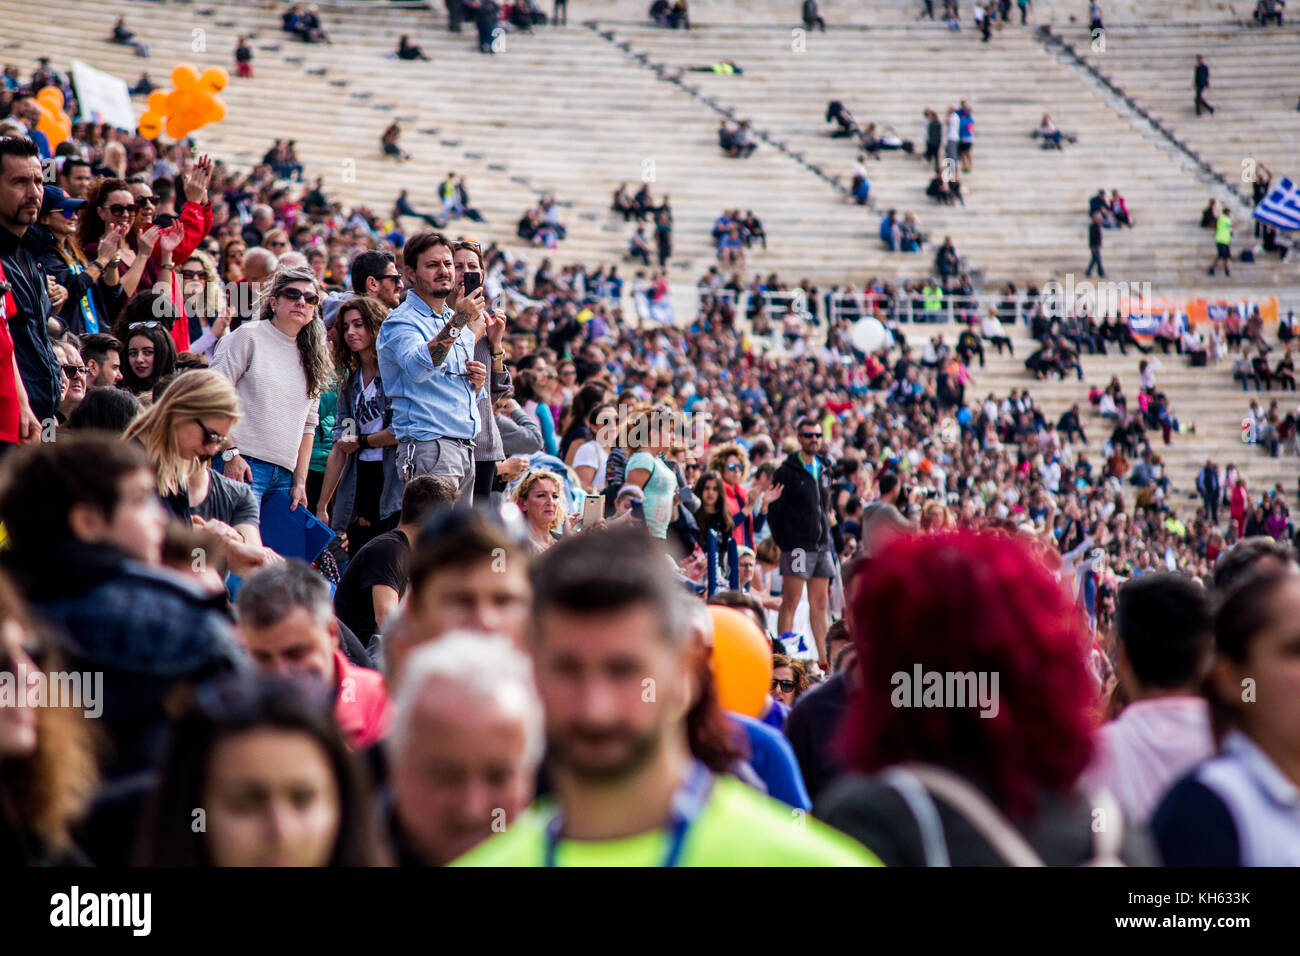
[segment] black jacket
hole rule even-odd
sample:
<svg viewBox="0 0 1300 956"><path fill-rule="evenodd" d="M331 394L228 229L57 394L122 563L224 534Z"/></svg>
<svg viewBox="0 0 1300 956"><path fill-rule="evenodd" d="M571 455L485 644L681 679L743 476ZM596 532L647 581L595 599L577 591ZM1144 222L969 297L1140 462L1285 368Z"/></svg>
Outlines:
<svg viewBox="0 0 1300 956"><path fill-rule="evenodd" d="M798 452L792 452L773 475L773 483L783 485L783 493L769 506L768 519L774 541L783 552L800 548L811 551L825 551L831 548L831 529L828 515L831 507L831 463L825 457L819 456L821 464L819 479L815 480L801 461Z"/></svg>
<svg viewBox="0 0 1300 956"><path fill-rule="evenodd" d="M53 418L61 397L61 365L49 343L46 322L52 311L46 281L46 274L37 257L38 239L30 228L21 238L0 226L0 260L7 280L11 286L16 314L7 317L19 369L34 414L39 421Z"/></svg>
<svg viewBox="0 0 1300 956"><path fill-rule="evenodd" d="M28 228L39 244L38 260L47 273L68 290L68 297L57 315L67 329L78 336L88 332L81 306L82 297L90 296L100 323L100 331L107 331L126 300L126 295L120 284L111 286L84 268L77 274L56 249L53 236L43 226L33 226Z"/></svg>

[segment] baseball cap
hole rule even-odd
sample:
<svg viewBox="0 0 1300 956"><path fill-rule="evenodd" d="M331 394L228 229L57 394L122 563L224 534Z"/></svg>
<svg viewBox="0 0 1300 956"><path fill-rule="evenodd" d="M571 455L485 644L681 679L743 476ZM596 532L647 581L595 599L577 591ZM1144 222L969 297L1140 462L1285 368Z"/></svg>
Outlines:
<svg viewBox="0 0 1300 956"><path fill-rule="evenodd" d="M87 200L70 198L65 191L55 185L45 185L44 192L40 213L43 216L53 211L81 209L87 204Z"/></svg>

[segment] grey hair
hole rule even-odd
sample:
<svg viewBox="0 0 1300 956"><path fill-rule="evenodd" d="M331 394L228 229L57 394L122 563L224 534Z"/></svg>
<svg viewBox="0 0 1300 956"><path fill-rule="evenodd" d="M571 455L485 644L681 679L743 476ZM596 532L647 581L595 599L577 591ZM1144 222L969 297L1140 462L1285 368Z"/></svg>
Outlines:
<svg viewBox="0 0 1300 956"><path fill-rule="evenodd" d="M255 246L246 250L243 259L246 271L250 262L262 264L268 275L275 271L278 261L274 253L260 246Z"/></svg>
<svg viewBox="0 0 1300 956"><path fill-rule="evenodd" d="M289 560L255 572L242 583L235 603L239 624L256 628L270 627L282 620L296 608L305 608L321 623L327 623L333 616L329 585L321 575L303 561Z"/></svg>
<svg viewBox="0 0 1300 956"><path fill-rule="evenodd" d="M291 251L283 254L278 261L278 268L309 268L309 263L307 258L301 252Z"/></svg>
<svg viewBox="0 0 1300 956"><path fill-rule="evenodd" d="M491 702L497 709L521 720L525 731L525 759L530 769L540 764L545 750L545 724L543 707L536 686L531 658L516 648L510 638L465 630L451 632L414 650L406 660L401 678L393 696L393 717L386 745L388 752L394 754L401 752L409 741L415 713L429 683L435 679L451 682L475 699Z"/></svg>

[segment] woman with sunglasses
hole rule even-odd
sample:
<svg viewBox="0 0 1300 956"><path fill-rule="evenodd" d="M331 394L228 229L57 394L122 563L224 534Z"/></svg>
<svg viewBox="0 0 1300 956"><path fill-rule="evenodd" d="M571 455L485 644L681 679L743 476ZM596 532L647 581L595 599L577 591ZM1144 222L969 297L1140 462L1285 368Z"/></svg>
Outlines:
<svg viewBox="0 0 1300 956"><path fill-rule="evenodd" d="M171 302L162 295L149 291L135 296L127 305L115 326L114 333L126 345L120 387L129 391L147 404L154 386L160 378L171 374L176 368L177 352L172 338L168 333L168 321L154 316L171 314Z"/></svg>
<svg viewBox="0 0 1300 956"><path fill-rule="evenodd" d="M719 447L709 458L708 467L723 479L726 508L735 521L740 523L734 525L734 534L738 545L748 544L744 535L746 519L751 523L751 538L754 531L749 513L749 492L744 484L749 468L748 452L740 444L733 442Z"/></svg>
<svg viewBox="0 0 1300 956"><path fill-rule="evenodd" d="M109 178L92 183L87 192L87 202L76 222L75 244L87 260L104 261L119 260L120 287L127 297L135 293L145 273L149 256L139 256L136 250L141 244L151 252L158 240L162 230L149 230L138 238L135 246L127 243L126 238L133 226L135 215L135 198L125 180ZM113 252L111 258L101 259L100 243L111 243L105 250ZM109 232L117 234L116 238L109 238Z"/></svg>
<svg viewBox="0 0 1300 956"><path fill-rule="evenodd" d="M401 505L404 485L397 471L397 440L391 430L391 399L386 398L380 374L375 342L388 310L377 299L364 296L349 298L339 310L328 337L339 392L334 433L317 506L317 517L330 525L330 503L334 503L332 528L347 536L349 554L354 556L366 542L394 527Z"/></svg>
<svg viewBox="0 0 1300 956"><path fill-rule="evenodd" d="M87 861L72 839L71 826L88 806L98 780L89 724L81 709L55 706L4 706L0 708L0 867L87 865ZM38 630L8 576L0 576L0 673L13 676L18 693L24 693L36 682L38 672L49 674L63 670L56 646L48 635Z"/></svg>
<svg viewBox="0 0 1300 956"><path fill-rule="evenodd" d="M315 683L244 676L199 686L189 710L176 722L142 831L138 862L146 866L378 866L387 862L375 834L368 779L341 737L334 721L331 696ZM194 807L205 810L205 827L193 827Z"/></svg>
<svg viewBox="0 0 1300 956"><path fill-rule="evenodd" d="M157 201L149 182L134 182L127 184L135 202L136 215L126 238L126 246L147 255L148 261L145 266L144 281L152 289L161 280L167 287L167 294L181 317L186 315L183 288L174 263L186 261L212 229L213 212L208 196L208 187L213 169L212 160L206 154L198 157L185 179L184 188L185 202L178 216L162 234L157 244L146 253L141 247L141 240L152 227ZM189 321L178 321L170 329L177 351L186 351L190 348Z"/></svg>
<svg viewBox="0 0 1300 956"><path fill-rule="evenodd" d="M65 340L51 343L55 354L61 365L62 388L60 404L56 416L57 424L62 427L86 396L88 384L88 370L76 346Z"/></svg>
<svg viewBox="0 0 1300 956"><path fill-rule="evenodd" d="M38 257L47 274L68 291L68 297L57 313L65 328L78 335L98 332L109 325L109 319L121 306L125 298L121 285L118 254L124 231L112 228L106 233L94 259L87 259L76 243L75 232L87 201L72 199L58 187L46 186L39 222L48 235L48 244Z"/></svg>
<svg viewBox="0 0 1300 956"><path fill-rule="evenodd" d="M259 304L258 321L244 324L220 341L212 367L233 382L247 416L234 427L236 445L223 470L228 477L251 484L264 514L265 498L278 491L288 491L292 510L308 504L306 484L319 412L320 397L332 378L332 363L326 346L324 325L320 317L320 286L307 266L276 269Z"/></svg>
<svg viewBox="0 0 1300 956"><path fill-rule="evenodd" d="M211 371L194 371L179 376L167 386L158 399L130 425L123 439L139 441L145 448L156 471L158 491L169 510L178 519L189 524L191 515L188 491L191 475L202 458L204 463L221 450L235 424L242 416L238 397L227 379Z"/></svg>
<svg viewBox="0 0 1300 956"><path fill-rule="evenodd" d="M784 706L788 711L811 684L803 662L791 658L784 654L773 654L773 674L770 693L774 701Z"/></svg>
<svg viewBox="0 0 1300 956"><path fill-rule="evenodd" d="M191 342L190 351L202 356L210 363L214 358L216 345L229 329L231 313L221 289L214 260L205 252L195 250L184 263L181 273L186 309L189 316Z"/></svg>

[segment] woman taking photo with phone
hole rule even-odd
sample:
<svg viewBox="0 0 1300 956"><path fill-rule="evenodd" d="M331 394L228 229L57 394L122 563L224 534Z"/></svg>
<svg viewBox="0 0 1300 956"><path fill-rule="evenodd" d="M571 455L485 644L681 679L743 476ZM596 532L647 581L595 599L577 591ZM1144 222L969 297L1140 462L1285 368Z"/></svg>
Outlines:
<svg viewBox="0 0 1300 956"><path fill-rule="evenodd" d="M295 266L276 270L259 305L259 321L247 323L225 337L217 347L213 369L227 377L234 386L246 415L232 429L236 443L223 472L233 479L250 483L265 517L265 501L271 494L284 490L290 497L290 511L307 504L306 484L321 393L332 375L332 364L326 347L324 327L319 315L320 287L310 268Z"/></svg>
<svg viewBox="0 0 1300 956"><path fill-rule="evenodd" d="M391 430L391 401L385 396L374 342L388 310L374 298L363 296L348 299L340 309L328 336L335 373L342 381L339 386L336 421L316 515L340 533L347 533L349 555L354 556L364 544L393 527L400 509L404 485L397 472L397 441ZM334 505L331 520L330 503Z"/></svg>
<svg viewBox="0 0 1300 956"><path fill-rule="evenodd" d="M77 243L76 234L80 218L86 214L87 201L73 199L57 187L46 185L39 222L49 233L51 241L40 256L40 261L49 276L68 291L68 297L57 315L67 329L77 335L91 334L106 330L126 298L121 283L121 262L118 257L124 230L118 227L110 228L103 236L94 259L88 259Z"/></svg>

